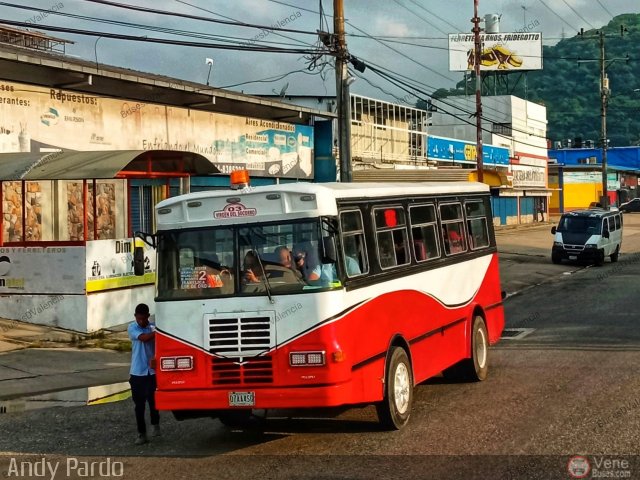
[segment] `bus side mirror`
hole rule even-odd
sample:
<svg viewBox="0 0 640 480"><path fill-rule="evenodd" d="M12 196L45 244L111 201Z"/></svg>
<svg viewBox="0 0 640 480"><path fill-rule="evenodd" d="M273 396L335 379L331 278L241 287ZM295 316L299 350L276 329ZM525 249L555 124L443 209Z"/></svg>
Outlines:
<svg viewBox="0 0 640 480"><path fill-rule="evenodd" d="M145 261L144 248L139 246L134 248L134 274L137 276L143 276L145 272Z"/></svg>
<svg viewBox="0 0 640 480"><path fill-rule="evenodd" d="M323 249L322 253L323 255L321 261L325 264L335 264L337 261L336 247L335 236L327 236L322 238L322 247Z"/></svg>
<svg viewBox="0 0 640 480"><path fill-rule="evenodd" d="M551 229L551 233L555 235L557 230L556 227L557 226L553 226Z"/></svg>

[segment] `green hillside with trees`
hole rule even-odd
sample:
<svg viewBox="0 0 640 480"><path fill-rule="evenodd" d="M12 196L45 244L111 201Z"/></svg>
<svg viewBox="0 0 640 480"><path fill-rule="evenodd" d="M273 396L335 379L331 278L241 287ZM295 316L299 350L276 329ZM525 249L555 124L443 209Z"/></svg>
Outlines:
<svg viewBox="0 0 640 480"><path fill-rule="evenodd" d="M553 141L580 138L584 140L593 140L597 147L600 143L600 45L597 30L585 30L583 35L563 39L554 46L545 46L543 50L543 70L528 72L526 81L527 91L525 97L525 82L516 72L509 75L510 92L507 88L504 75L495 83L492 73L483 79L483 95L497 94L501 95L509 93L545 105L547 109L549 139ZM606 59L613 59L606 63L610 92L607 113L607 127L610 146L640 145L640 14L624 14L614 18L604 27ZM465 94L464 80L458 84L455 89L435 91L434 98ZM467 93L474 92L475 78L467 82ZM621 26L626 29L621 36Z"/></svg>

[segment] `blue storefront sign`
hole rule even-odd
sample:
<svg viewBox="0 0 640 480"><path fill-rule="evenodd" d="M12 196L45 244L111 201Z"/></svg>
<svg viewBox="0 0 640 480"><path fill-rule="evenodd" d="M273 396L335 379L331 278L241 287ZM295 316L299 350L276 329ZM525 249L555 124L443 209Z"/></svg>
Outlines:
<svg viewBox="0 0 640 480"><path fill-rule="evenodd" d="M476 164L476 144L469 142L458 140L432 136L428 136L427 141L427 156L429 160L433 160L448 161L457 163ZM483 165L509 166L509 149L504 147L498 147L491 145L483 145Z"/></svg>

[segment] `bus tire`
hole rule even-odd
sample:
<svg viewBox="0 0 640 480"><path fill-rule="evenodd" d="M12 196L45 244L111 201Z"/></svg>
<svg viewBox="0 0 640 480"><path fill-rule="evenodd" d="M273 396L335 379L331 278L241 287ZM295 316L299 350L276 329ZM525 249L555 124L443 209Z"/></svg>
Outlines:
<svg viewBox="0 0 640 480"><path fill-rule="evenodd" d="M489 350L488 336L485 322L483 318L479 315L474 318L471 337L471 358L464 359L443 371L443 376L450 380L457 380L475 382L485 380L488 374L488 354Z"/></svg>
<svg viewBox="0 0 640 480"><path fill-rule="evenodd" d="M556 264L560 264L562 261L562 257L561 255L556 253L552 253L551 258L553 263Z"/></svg>
<svg viewBox="0 0 640 480"><path fill-rule="evenodd" d="M412 368L406 352L403 348L395 346L390 351L387 362L386 369L383 400L376 405L379 421L382 427L388 430L399 430L407 424L410 416L413 398L413 379Z"/></svg>

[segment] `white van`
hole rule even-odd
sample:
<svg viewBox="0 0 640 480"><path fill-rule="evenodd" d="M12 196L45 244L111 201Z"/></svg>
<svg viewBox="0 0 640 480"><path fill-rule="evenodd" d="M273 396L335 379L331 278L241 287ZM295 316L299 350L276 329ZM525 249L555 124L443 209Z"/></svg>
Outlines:
<svg viewBox="0 0 640 480"><path fill-rule="evenodd" d="M622 239L622 214L617 210L607 210L596 208L592 209L572 211L562 215L557 227L552 227L551 232L555 236L551 255L553 263L561 263L562 259L585 261L601 266L608 255L613 263L618 260Z"/></svg>

